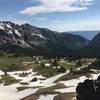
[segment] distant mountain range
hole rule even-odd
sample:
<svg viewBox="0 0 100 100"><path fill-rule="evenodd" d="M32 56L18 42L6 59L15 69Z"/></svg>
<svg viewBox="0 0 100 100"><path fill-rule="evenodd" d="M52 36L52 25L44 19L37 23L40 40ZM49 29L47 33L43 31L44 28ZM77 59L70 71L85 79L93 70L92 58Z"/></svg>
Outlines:
<svg viewBox="0 0 100 100"><path fill-rule="evenodd" d="M100 32L100 31L96 30L98 31L70 31L69 33L80 35L90 40L92 40L95 36L96 35Z"/></svg>
<svg viewBox="0 0 100 100"><path fill-rule="evenodd" d="M54 55L65 56L76 55L78 51L83 50L87 51L84 49L87 48L90 50L89 48L93 48L92 47L96 42L97 46L100 45L100 44L98 44L99 39L95 37L91 42L87 39L81 36L73 34L67 33L69 32L64 32L62 33L58 32L43 28L36 27L29 24L26 24L20 25L7 21L1 21L0 24L0 50L2 51L9 52L26 54L31 55Z"/></svg>

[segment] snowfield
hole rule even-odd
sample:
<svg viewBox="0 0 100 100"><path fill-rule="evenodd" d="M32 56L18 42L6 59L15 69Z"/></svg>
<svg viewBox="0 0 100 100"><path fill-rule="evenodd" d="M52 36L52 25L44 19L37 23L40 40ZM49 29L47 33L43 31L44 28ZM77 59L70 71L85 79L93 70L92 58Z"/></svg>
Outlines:
<svg viewBox="0 0 100 100"><path fill-rule="evenodd" d="M47 95L43 96L40 96L39 99L36 100L53 100L53 98L57 95Z"/></svg>
<svg viewBox="0 0 100 100"><path fill-rule="evenodd" d="M3 86L3 84L1 84L0 87L0 100L9 100L7 99L12 100L18 100L33 93L34 93L39 89L28 89L18 92L16 88L16 87L20 86L20 84L16 84L7 86Z"/></svg>
<svg viewBox="0 0 100 100"><path fill-rule="evenodd" d="M69 71L68 71L65 73L60 74L50 78L43 77L42 75L38 75L37 72L33 72L33 71L34 70L30 69L26 71L20 71L8 72L8 74L16 79L20 79L20 82L26 82L29 84L25 85L20 85L22 84L18 83L12 85L4 86L2 83L0 86L0 100L8 100L9 97L9 100L18 100L29 95L34 93L38 90L40 89L38 88L32 88L26 89L22 91L17 91L16 87L26 86L29 87L39 87L39 86L43 88L46 87L50 87L57 84L57 83L54 83L55 81L64 75L69 73ZM77 79L74 79L66 81L62 81L58 83L61 83L62 83L68 87L70 88L57 89L57 90L54 91L60 91L58 92L65 93L74 92L76 91L76 87L80 81L81 82L82 82L88 78L85 76L83 76ZM38 100L53 100L54 96L57 96L55 95L47 95L45 96L41 95ZM96 79L100 74L91 74L92 77L89 79ZM18 75L24 73L22 72L28 73L28 75L24 77L21 77ZM36 77L37 79L37 81L31 82L32 79ZM5 73L0 70L0 76L4 74Z"/></svg>
<svg viewBox="0 0 100 100"><path fill-rule="evenodd" d="M20 79L21 81L19 82L26 82L29 84L27 85L23 85L25 86L34 87L38 86L36 87L40 86L49 87L54 85L57 84L52 82L54 82L59 78L67 73L60 74L50 78L46 79L46 77L44 77L41 75L37 75L37 73L32 71L32 69L29 70L25 71L20 71L8 72L8 76L9 75L15 78L16 79ZM18 92L16 88L17 87L24 86L18 83L16 84L5 86L2 84L0 86L0 99L3 100L8 100L9 97L9 100L18 100L31 94L35 93L39 88L31 89L26 89L22 91ZM53 100L51 99L55 96L51 95L46 95L48 96L40 96L40 99L39 100ZM22 72L30 73L25 77L20 77L19 74L24 73ZM35 76L38 80L35 82L30 82L34 77L35 79ZM3 75L4 74L0 69L0 75ZM49 96L49 99L48 98ZM43 98L45 99L42 99Z"/></svg>
<svg viewBox="0 0 100 100"><path fill-rule="evenodd" d="M83 82L87 79L97 79L97 78L100 74L100 73L96 74L91 74L92 77L90 78L85 77L87 76L83 76L77 79L67 80L69 81L62 81L58 83L63 83L65 85L69 87L70 88L59 89L54 91L58 91L63 93L74 92L76 91L76 86L77 88L78 83Z"/></svg>

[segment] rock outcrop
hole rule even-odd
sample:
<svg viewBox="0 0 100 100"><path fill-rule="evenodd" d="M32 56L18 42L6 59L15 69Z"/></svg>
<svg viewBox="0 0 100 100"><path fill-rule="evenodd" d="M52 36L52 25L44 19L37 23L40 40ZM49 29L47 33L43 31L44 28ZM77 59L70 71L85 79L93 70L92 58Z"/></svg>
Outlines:
<svg viewBox="0 0 100 100"><path fill-rule="evenodd" d="M88 80L88 79L83 82L85 83L79 83L76 89L77 95L77 100L100 100L100 75L97 80Z"/></svg>

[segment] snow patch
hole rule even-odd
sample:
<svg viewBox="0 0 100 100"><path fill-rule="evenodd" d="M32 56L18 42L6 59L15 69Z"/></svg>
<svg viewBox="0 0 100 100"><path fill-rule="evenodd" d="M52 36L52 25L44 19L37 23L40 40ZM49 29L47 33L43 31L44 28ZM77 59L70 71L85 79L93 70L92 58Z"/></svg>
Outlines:
<svg viewBox="0 0 100 100"><path fill-rule="evenodd" d="M12 34L14 33L10 30L9 33Z"/></svg>
<svg viewBox="0 0 100 100"><path fill-rule="evenodd" d="M2 26L0 26L0 29L4 30L4 27Z"/></svg>
<svg viewBox="0 0 100 100"><path fill-rule="evenodd" d="M62 93L65 93L76 92L76 87L69 87L71 88L66 88L54 90Z"/></svg>
<svg viewBox="0 0 100 100"><path fill-rule="evenodd" d="M43 66L48 67L52 66L48 63L47 63Z"/></svg>
<svg viewBox="0 0 100 100"><path fill-rule="evenodd" d="M0 100L9 100L7 99L12 100L20 100L20 99L29 95L36 92L38 89L27 89L23 91L18 92L16 88L17 87L21 86L19 85L21 84L16 84L7 86L3 86L3 85L4 84L0 85Z"/></svg>
<svg viewBox="0 0 100 100"><path fill-rule="evenodd" d="M12 28L10 24L7 24L6 26L11 29Z"/></svg>
<svg viewBox="0 0 100 100"><path fill-rule="evenodd" d="M44 39L46 38L42 35L40 34L36 34L33 36L37 36L43 39Z"/></svg>
<svg viewBox="0 0 100 100"><path fill-rule="evenodd" d="M30 70L24 71L20 71L8 72L8 74L16 79L21 79L20 83L21 82L27 82L30 84L28 85L24 85L27 86L31 87L38 86L42 86L46 87L54 85L56 83L52 83L56 80L57 80L57 79L67 73L60 74L50 78L46 79L46 78L41 75L37 75L37 72L33 72L33 71L31 68ZM26 89L22 91L18 92L16 88L17 87L24 86L18 83L16 84L11 85L7 86L4 86L2 83L0 86L0 99L3 100L8 100L9 97L9 100L18 100L31 94L35 93L38 89L39 88L33 89ZM46 96L39 96L41 97L37 100L53 100L53 97L56 95L48 95ZM30 74L25 77L21 77L18 75L24 72L28 73ZM35 79L35 76L38 80L35 82L30 82L34 77ZM4 74L1 70L0 72L0 75ZM45 80L41 80L39 79L44 79L45 78Z"/></svg>
<svg viewBox="0 0 100 100"><path fill-rule="evenodd" d="M40 96L39 99L36 100L53 100L53 98L57 95L48 95L44 96Z"/></svg>
<svg viewBox="0 0 100 100"><path fill-rule="evenodd" d="M3 75L4 73L4 72L0 70L0 75Z"/></svg>
<svg viewBox="0 0 100 100"><path fill-rule="evenodd" d="M63 93L72 92L76 92L76 88L78 84L78 83L83 82L87 79L97 79L97 78L100 74L100 73L98 74L91 74L92 77L88 78L85 76L83 76L77 79L74 79L66 81L59 82L59 83L63 83L65 85L69 87L69 88L58 89L54 91L58 91Z"/></svg>
<svg viewBox="0 0 100 100"><path fill-rule="evenodd" d="M19 30L15 30L15 34L19 36L21 36L21 34L17 31Z"/></svg>

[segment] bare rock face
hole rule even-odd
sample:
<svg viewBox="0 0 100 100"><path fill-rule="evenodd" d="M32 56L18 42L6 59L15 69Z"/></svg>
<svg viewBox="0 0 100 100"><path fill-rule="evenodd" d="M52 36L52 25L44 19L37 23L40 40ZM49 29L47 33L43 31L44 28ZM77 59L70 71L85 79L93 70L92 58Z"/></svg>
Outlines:
<svg viewBox="0 0 100 100"><path fill-rule="evenodd" d="M36 76L35 78L34 78L29 82L36 82L38 80Z"/></svg>
<svg viewBox="0 0 100 100"><path fill-rule="evenodd" d="M76 89L77 95L77 100L100 100L100 75L97 80L85 80L84 83L79 83Z"/></svg>

